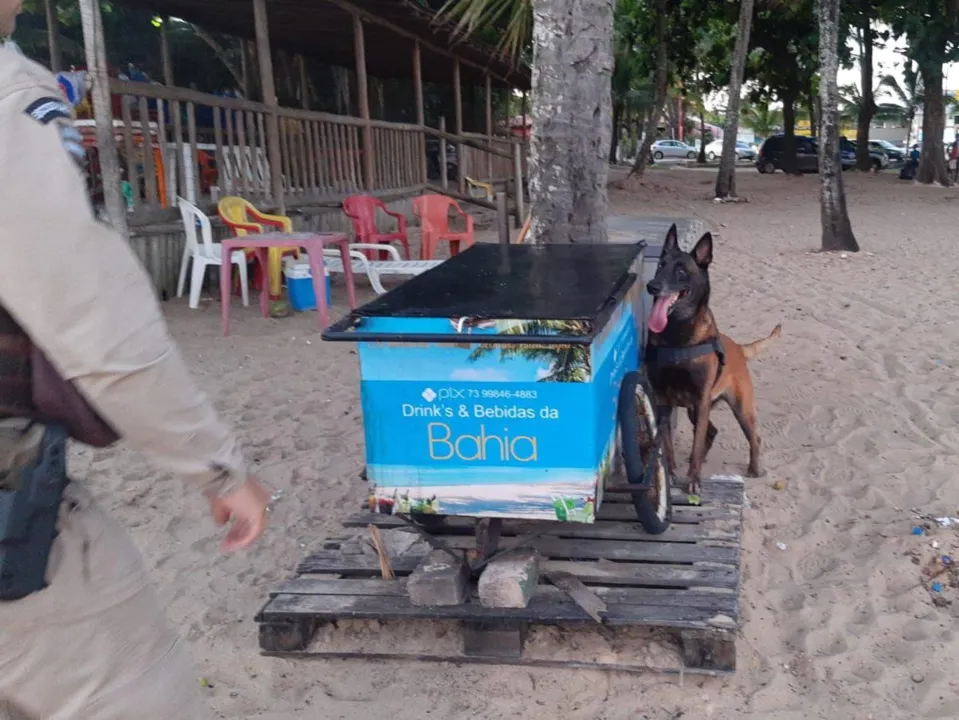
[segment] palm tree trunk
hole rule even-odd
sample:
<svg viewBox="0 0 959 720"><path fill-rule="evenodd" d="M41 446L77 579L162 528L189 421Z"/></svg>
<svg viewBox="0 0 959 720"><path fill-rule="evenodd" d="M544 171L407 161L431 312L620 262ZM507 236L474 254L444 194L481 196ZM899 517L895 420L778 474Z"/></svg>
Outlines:
<svg viewBox="0 0 959 720"><path fill-rule="evenodd" d="M638 150L630 176L642 177L649 160L651 146L655 139L658 122L663 112L668 92L669 69L668 60L668 7L667 0L657 0L657 35L656 58L656 73L653 104L647 117L643 140Z"/></svg>
<svg viewBox="0 0 959 720"><path fill-rule="evenodd" d="M796 95L791 91L783 95L783 115L784 147L783 166L786 173L792 175L798 174L797 152L795 131L796 113Z"/></svg>
<svg viewBox="0 0 959 720"><path fill-rule="evenodd" d="M876 111L873 89L873 39L868 12L863 12L861 18L861 24L859 29L861 53L860 61L861 77L861 93L862 99L859 110L857 132L857 169L864 172L870 171L872 166L868 143L870 126Z"/></svg>
<svg viewBox="0 0 959 720"><path fill-rule="evenodd" d="M620 139L622 119L624 107L623 101L619 100L613 103L612 118L612 127L609 157L610 164L615 164L617 161L617 153Z"/></svg>
<svg viewBox="0 0 959 720"><path fill-rule="evenodd" d="M611 130L611 84L613 64L613 18L614 0L532 0L533 17L532 126L529 166L529 186L532 218L529 230L534 243L598 243L608 241L606 229L608 165Z"/></svg>
<svg viewBox="0 0 959 720"><path fill-rule="evenodd" d="M63 66L63 59L60 47L60 34L57 5L55 0L45 0L44 5L47 27L50 62L50 68L52 72L57 73L61 71Z"/></svg>
<svg viewBox="0 0 959 720"><path fill-rule="evenodd" d="M839 64L838 41L840 0L818 0L820 76L820 96L819 167L822 233L822 251L844 250L858 252L859 247L852 230L845 199L840 155L838 70Z"/></svg>
<svg viewBox="0 0 959 720"><path fill-rule="evenodd" d="M700 164L705 164L707 160L705 147L707 146L705 141L706 137L705 133L706 131L705 108L704 102L701 102L700 108L700 144L699 155L697 161Z"/></svg>
<svg viewBox="0 0 959 720"><path fill-rule="evenodd" d="M715 196L719 198L736 197L735 180L736 143L738 133L742 86L754 8L754 0L741 0L740 11L728 93L728 103L724 127L723 150L715 188Z"/></svg>
<svg viewBox="0 0 959 720"><path fill-rule="evenodd" d="M943 144L943 137L945 129L945 117L942 64L923 62L920 71L922 75L924 88L922 145L920 162L916 177L917 182L927 184L940 184L946 186L950 185Z"/></svg>

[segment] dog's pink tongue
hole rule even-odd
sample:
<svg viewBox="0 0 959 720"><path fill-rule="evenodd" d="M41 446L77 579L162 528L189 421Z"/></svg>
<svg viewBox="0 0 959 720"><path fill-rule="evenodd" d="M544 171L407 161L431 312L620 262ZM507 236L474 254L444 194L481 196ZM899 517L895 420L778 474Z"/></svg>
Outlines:
<svg viewBox="0 0 959 720"><path fill-rule="evenodd" d="M668 321L668 314L671 307L676 301L678 297L677 293L672 295L661 296L656 298L649 318L648 325L649 330L654 333L660 333L666 328Z"/></svg>

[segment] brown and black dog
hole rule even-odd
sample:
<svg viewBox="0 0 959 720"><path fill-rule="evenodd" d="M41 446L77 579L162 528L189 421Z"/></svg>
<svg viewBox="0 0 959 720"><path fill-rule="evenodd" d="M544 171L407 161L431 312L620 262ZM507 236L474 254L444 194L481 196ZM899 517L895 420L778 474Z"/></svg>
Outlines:
<svg viewBox="0 0 959 720"><path fill-rule="evenodd" d="M728 403L748 440L750 449L748 475L754 477L761 476L760 447L752 383L746 362L760 353L767 343L781 334L781 325L777 326L767 338L741 346L719 331L709 306L710 288L708 269L713 257L713 239L710 233L705 233L690 253L683 252L678 245L676 228L674 224L667 233L656 275L646 288L655 301L648 322L649 330L645 362L649 379L660 409L669 413L676 407L685 407L695 430L688 475L688 492L696 493L700 491L702 466L718 432L708 416L712 408L721 398ZM667 471L673 475L676 469L671 423L664 423L664 449Z"/></svg>

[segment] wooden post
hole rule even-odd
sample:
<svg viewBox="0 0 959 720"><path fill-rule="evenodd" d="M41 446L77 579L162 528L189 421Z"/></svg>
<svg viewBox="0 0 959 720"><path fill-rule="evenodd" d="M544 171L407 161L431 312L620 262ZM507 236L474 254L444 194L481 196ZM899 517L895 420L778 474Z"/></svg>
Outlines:
<svg viewBox="0 0 959 720"><path fill-rule="evenodd" d="M448 183L447 160L446 154L447 142L446 138L441 136L439 140L439 152L438 154L440 170L441 186L444 189L448 189L449 183ZM440 117L439 122L439 129L442 133L446 133L446 122L445 117Z"/></svg>
<svg viewBox="0 0 959 720"><path fill-rule="evenodd" d="M268 108L266 115L266 122L268 153L271 177L271 190L274 202L281 213L285 213L285 200L283 188L282 161L279 132L278 106L275 88L269 34L266 0L253 0L257 52L264 103Z"/></svg>
<svg viewBox="0 0 959 720"><path fill-rule="evenodd" d="M246 40L240 40L241 80L241 90L245 99L251 100L251 93L249 67L249 48Z"/></svg>
<svg viewBox="0 0 959 720"><path fill-rule="evenodd" d="M162 67L164 80L164 84L171 87L175 87L174 69L169 41L168 28L169 18L164 17L160 26L160 36Z"/></svg>
<svg viewBox="0 0 959 720"><path fill-rule="evenodd" d="M454 112L455 135L462 136L463 132L462 91L461 82L460 65L458 59L454 59L453 68ZM456 151L457 161L457 167L458 187L460 194L465 194L465 177L468 171L466 167L464 149L462 143L457 143Z"/></svg>
<svg viewBox="0 0 959 720"><path fill-rule="evenodd" d="M114 133L108 70L106 58L104 33L99 0L80 0L80 9L87 69L91 79L98 154L105 198L106 212L113 226L125 236L129 237L126 206L121 189L121 176L118 151Z"/></svg>
<svg viewBox="0 0 959 720"><path fill-rule="evenodd" d="M414 41L413 50L413 75L416 115L416 123L422 128L425 124L424 93L423 89L421 55L421 49L418 41ZM428 183L428 166L426 152L426 133L421 131L419 144L421 183Z"/></svg>
<svg viewBox="0 0 959 720"><path fill-rule="evenodd" d="M309 86L309 82L306 65L306 61L303 55L296 56L299 67L299 77L302 109L310 110Z"/></svg>
<svg viewBox="0 0 959 720"><path fill-rule="evenodd" d="M525 136L527 123L528 107L528 93L524 90L522 94L521 105L522 125L523 141L527 141Z"/></svg>
<svg viewBox="0 0 959 720"><path fill-rule="evenodd" d="M55 0L44 0L47 29L51 71L56 74L62 70L62 55L60 47L60 41L59 22Z"/></svg>
<svg viewBox="0 0 959 720"><path fill-rule="evenodd" d="M524 195L523 184L522 161L522 144L517 142L512 142L514 166L515 199L516 213L516 227L522 227L525 221Z"/></svg>
<svg viewBox="0 0 959 720"><path fill-rule="evenodd" d="M509 245L510 240L509 233L509 228L507 202L507 198L505 192L497 192L495 197L497 210L497 225L500 245Z"/></svg>
<svg viewBox="0 0 959 720"><path fill-rule="evenodd" d="M363 26L361 17L354 13L353 18L356 78L358 92L359 114L364 123L363 128L363 161L364 183L367 190L372 190L374 186L374 151L372 136L372 127L370 123L369 92L365 58L365 47Z"/></svg>
<svg viewBox="0 0 959 720"><path fill-rule="evenodd" d="M487 143L492 147L493 131L492 87L491 78L489 73L485 73L485 127L487 138ZM493 176L493 156L487 153L487 180L492 182Z"/></svg>

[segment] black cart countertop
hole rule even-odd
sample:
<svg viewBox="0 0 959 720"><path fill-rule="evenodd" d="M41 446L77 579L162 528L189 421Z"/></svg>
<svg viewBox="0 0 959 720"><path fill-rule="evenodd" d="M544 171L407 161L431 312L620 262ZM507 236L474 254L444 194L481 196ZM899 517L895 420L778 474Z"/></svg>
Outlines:
<svg viewBox="0 0 959 720"><path fill-rule="evenodd" d="M513 245L477 244L354 311L354 317L405 317L519 319L552 319L600 321L604 311L622 297L635 279L629 271L642 247L641 243L629 244L553 245Z"/></svg>

